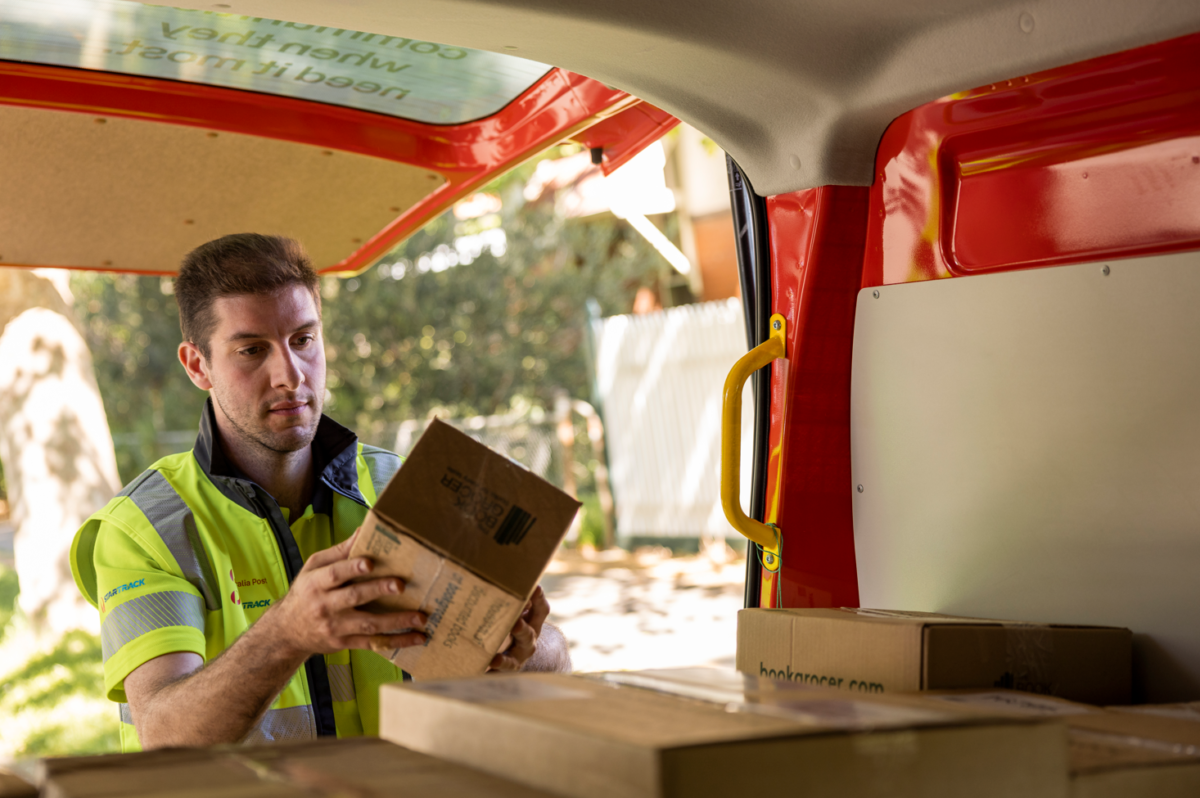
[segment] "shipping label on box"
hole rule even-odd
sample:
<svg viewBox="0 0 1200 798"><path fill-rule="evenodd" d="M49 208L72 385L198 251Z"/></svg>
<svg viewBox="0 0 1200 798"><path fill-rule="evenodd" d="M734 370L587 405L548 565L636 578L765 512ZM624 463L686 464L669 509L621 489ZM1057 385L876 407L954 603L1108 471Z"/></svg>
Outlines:
<svg viewBox="0 0 1200 798"><path fill-rule="evenodd" d="M577 501L524 468L436 419L422 436L403 465L381 493L365 521L349 556L369 556L377 565L371 577L400 576L407 584L402 594L377 600L372 608L379 610L419 609L428 615L426 646L397 649L375 649L411 675L422 679L480 674L502 646L580 506Z"/></svg>
<svg viewBox="0 0 1200 798"><path fill-rule="evenodd" d="M864 693L885 693L937 689L1000 687L1057 696L1092 704L1128 703L1131 689L1132 636L1129 630L1109 627L1055 625L966 618L925 613L848 609L750 609L739 612L737 668L749 675Z"/></svg>

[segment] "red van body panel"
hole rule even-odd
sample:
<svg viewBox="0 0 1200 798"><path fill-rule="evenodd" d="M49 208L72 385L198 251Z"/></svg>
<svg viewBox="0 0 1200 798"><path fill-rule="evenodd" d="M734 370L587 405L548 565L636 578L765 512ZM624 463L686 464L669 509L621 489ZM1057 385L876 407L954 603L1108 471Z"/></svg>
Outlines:
<svg viewBox="0 0 1200 798"><path fill-rule="evenodd" d="M858 584L855 566L850 449L850 381L855 302L859 288L1200 248L1200 35L1191 35L979 88L928 103L899 117L886 131L877 154L875 183L869 189L824 187L768 198L773 310L788 319L788 359L775 364L772 381L769 466L765 507L783 532L782 584L764 571L760 606L857 606Z"/></svg>
<svg viewBox="0 0 1200 798"><path fill-rule="evenodd" d="M1200 216L1194 211L1200 201L1200 35L1189 36L983 87L928 104L899 117L884 134L877 156L864 268L864 287L1117 257L1139 256L1200 248Z"/></svg>
<svg viewBox="0 0 1200 798"><path fill-rule="evenodd" d="M858 588L854 557L852 504L848 488L851 478L850 447L850 366L856 296L860 286L869 189L854 187L823 187L770 198L767 203L772 263L772 311L788 318L787 361L777 361L772 382L770 457L767 480L767 516L784 531L781 596L773 575L764 573L761 605L802 607L857 606Z"/></svg>

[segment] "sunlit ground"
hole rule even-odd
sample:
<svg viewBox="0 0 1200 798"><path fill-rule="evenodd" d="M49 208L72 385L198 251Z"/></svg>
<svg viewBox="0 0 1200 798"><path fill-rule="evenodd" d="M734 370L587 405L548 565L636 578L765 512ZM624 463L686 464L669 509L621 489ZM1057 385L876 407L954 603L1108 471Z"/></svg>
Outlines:
<svg viewBox="0 0 1200 798"><path fill-rule="evenodd" d="M665 549L649 549L632 554L617 549L588 556L568 549L555 559L543 580L551 605L551 620L560 626L569 641L574 668L579 671L656 668L704 665L733 667L736 644L736 615L743 602L745 559L731 557L722 564L703 554L672 558Z"/></svg>
<svg viewBox="0 0 1200 798"><path fill-rule="evenodd" d="M643 550L634 555L618 550L587 555L570 550L557 557L544 580L552 606L552 620L562 628L570 643L574 667L582 671L704 665L732 667L735 648L736 612L741 607L744 560L734 559L722 564L703 554L676 558L661 550ZM13 610L18 587L14 570L0 562L0 764L46 756L119 750L116 706L102 697L101 651L98 637L75 631L57 641L38 641L21 614Z"/></svg>

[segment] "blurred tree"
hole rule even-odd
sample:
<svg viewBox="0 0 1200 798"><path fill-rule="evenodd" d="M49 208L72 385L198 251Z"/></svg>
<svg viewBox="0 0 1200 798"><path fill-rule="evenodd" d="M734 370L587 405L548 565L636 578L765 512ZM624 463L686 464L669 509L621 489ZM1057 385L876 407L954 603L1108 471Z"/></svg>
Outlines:
<svg viewBox="0 0 1200 798"><path fill-rule="evenodd" d="M368 439L404 419L436 412L457 417L506 413L515 405L549 407L558 388L576 397L590 397L591 376L584 350L588 298L596 298L603 314L629 313L637 290L660 280L662 258L633 229L611 216L566 221L554 213L552 200L532 205L522 202L520 174L494 188L504 193L502 217L457 222L449 212L431 223L371 270L347 281L326 280L324 310L331 393L330 414L352 424ZM465 236L478 236L486 224L502 225L507 243L502 256L486 250L473 260L453 265L459 257L453 243Z"/></svg>
<svg viewBox="0 0 1200 798"><path fill-rule="evenodd" d="M36 630L56 635L77 627L98 631L98 618L73 585L68 557L74 532L87 516L102 506L120 488L112 444L89 349L76 323L65 272L54 270L1 269L0 274L0 459L4 464L5 485L14 531L14 557L21 588L19 605Z"/></svg>

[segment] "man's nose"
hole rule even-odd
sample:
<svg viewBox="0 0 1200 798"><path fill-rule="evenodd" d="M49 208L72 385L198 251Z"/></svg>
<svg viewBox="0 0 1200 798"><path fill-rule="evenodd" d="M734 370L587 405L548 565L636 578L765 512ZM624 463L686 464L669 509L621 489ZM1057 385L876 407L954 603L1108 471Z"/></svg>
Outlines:
<svg viewBox="0 0 1200 798"><path fill-rule="evenodd" d="M272 386L294 392L306 380L300 366L300 360L297 354L289 346L275 347L275 353L272 364Z"/></svg>

